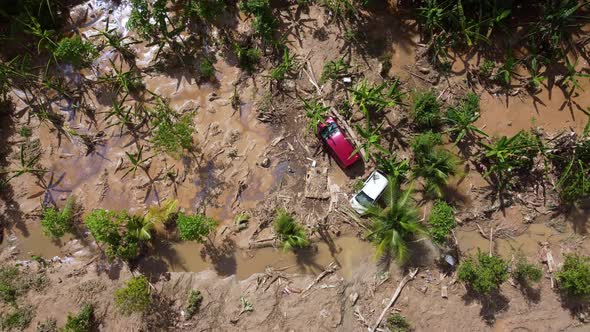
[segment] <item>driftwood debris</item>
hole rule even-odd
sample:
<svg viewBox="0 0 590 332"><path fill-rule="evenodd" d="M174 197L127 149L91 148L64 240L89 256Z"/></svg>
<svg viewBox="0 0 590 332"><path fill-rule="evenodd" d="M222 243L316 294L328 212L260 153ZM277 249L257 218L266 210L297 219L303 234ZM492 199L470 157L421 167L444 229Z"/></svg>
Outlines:
<svg viewBox="0 0 590 332"><path fill-rule="evenodd" d="M332 262L324 269L324 271L317 276L315 280L311 283L303 290L302 294L306 293L308 291L316 284L322 279L329 274L330 274L336 271L339 267L338 263Z"/></svg>
<svg viewBox="0 0 590 332"><path fill-rule="evenodd" d="M378 319L373 326L370 331L375 332L378 327L389 309L395 302L401 293L402 290L406 284L410 281L414 279L418 271L418 267L412 271L401 280L397 288L392 297L380 315Z"/></svg>

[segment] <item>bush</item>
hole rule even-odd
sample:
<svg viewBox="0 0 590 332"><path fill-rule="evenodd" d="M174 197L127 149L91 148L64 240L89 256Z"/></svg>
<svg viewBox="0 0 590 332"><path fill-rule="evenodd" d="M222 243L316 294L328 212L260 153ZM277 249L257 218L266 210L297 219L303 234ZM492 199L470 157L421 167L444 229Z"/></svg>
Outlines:
<svg viewBox="0 0 590 332"><path fill-rule="evenodd" d="M562 270L557 273L557 278L562 289L569 295L574 297L586 299L590 297L590 257L577 255L578 254L570 254L565 256L565 261Z"/></svg>
<svg viewBox="0 0 590 332"><path fill-rule="evenodd" d="M142 225L140 220L136 217L130 216L125 212L118 212L101 209L95 209L85 218L84 222L92 235L96 239L97 243L102 243L107 245L105 252L111 258L117 257L126 260L130 260L136 258L140 252L140 244L141 240L139 236Z"/></svg>
<svg viewBox="0 0 590 332"><path fill-rule="evenodd" d="M260 59L261 53L259 49L254 47L243 47L235 43L234 48L238 62L238 66L243 70L250 72L254 71L254 70Z"/></svg>
<svg viewBox="0 0 590 332"><path fill-rule="evenodd" d="M19 308L16 308L11 312L7 314L0 314L0 328L4 331L16 330L23 331L28 327L34 316L34 309L31 307L23 307Z"/></svg>
<svg viewBox="0 0 590 332"><path fill-rule="evenodd" d="M20 285L18 282L20 278L20 272L17 267L10 267L7 266L0 268L0 298L3 302L8 303L15 303L16 299L20 292Z"/></svg>
<svg viewBox="0 0 590 332"><path fill-rule="evenodd" d="M210 22L216 19L220 15L222 14L226 7L224 0L190 0L185 3L185 9L190 16L195 16L201 18L206 21Z"/></svg>
<svg viewBox="0 0 590 332"><path fill-rule="evenodd" d="M149 309L151 302L149 279L142 275L143 276L134 277L126 282L124 287L118 289L115 293L115 302L116 306L121 313L125 315L129 315L137 312L141 313L145 312Z"/></svg>
<svg viewBox="0 0 590 332"><path fill-rule="evenodd" d="M58 239L64 236L66 232L70 232L72 228L72 224L74 215L75 204L74 200L71 196L67 201L64 208L60 211L52 207L44 209L41 224L44 234L53 238Z"/></svg>
<svg viewBox="0 0 590 332"><path fill-rule="evenodd" d="M152 143L157 150L165 152L175 159L180 159L185 149L189 150L193 144L192 134L194 129L191 118L191 114L186 114L177 120L171 119L163 119L156 122L156 128L153 133Z"/></svg>
<svg viewBox="0 0 590 332"><path fill-rule="evenodd" d="M410 144L415 156L415 159L419 159L431 153L435 146L439 145L443 143L441 134L432 132L433 131L428 131L415 136Z"/></svg>
<svg viewBox="0 0 590 332"><path fill-rule="evenodd" d="M461 264L458 269L458 279L469 284L468 285L475 291L483 295L488 294L494 290L498 289L501 284L508 279L508 265L504 260L496 256L490 256L478 250L478 252L475 258L470 257Z"/></svg>
<svg viewBox="0 0 590 332"><path fill-rule="evenodd" d="M434 204L429 217L429 222L431 226L430 231L431 236L434 241L439 244L444 244L451 230L454 229L456 225L453 208L443 201L437 200Z"/></svg>
<svg viewBox="0 0 590 332"><path fill-rule="evenodd" d="M541 268L534 264L528 263L524 257L520 257L517 262L513 274L515 280L524 285L526 285L532 282L536 283L540 281L543 276L543 272Z"/></svg>
<svg viewBox="0 0 590 332"><path fill-rule="evenodd" d="M387 322L387 326L391 332L407 332L411 331L411 327L409 323L406 318L402 315L398 313L393 313L388 317Z"/></svg>
<svg viewBox="0 0 590 332"><path fill-rule="evenodd" d="M414 96L414 101L411 109L413 118L417 126L423 129L437 129L441 123L441 116L440 111L441 105L434 94L431 90L420 92Z"/></svg>
<svg viewBox="0 0 590 332"><path fill-rule="evenodd" d="M206 216L201 214L187 215L181 212L178 215L176 223L181 239L185 241L196 241L201 243L205 241L206 237L214 230L217 224L215 220Z"/></svg>
<svg viewBox="0 0 590 332"><path fill-rule="evenodd" d="M274 223L274 229L281 243L284 250L291 250L297 248L303 248L309 246L309 242L305 230L295 220L292 215L285 210L281 209L276 212Z"/></svg>
<svg viewBox="0 0 590 332"><path fill-rule="evenodd" d="M62 332L91 332L94 324L94 310L93 306L89 304L85 304L77 315L68 314L67 321L65 326L62 330Z"/></svg>
<svg viewBox="0 0 590 332"><path fill-rule="evenodd" d="M272 8L269 0L246 0L241 2L240 3L240 9L246 13L255 16L252 25L253 29L258 36L265 40L272 40L274 32L278 24L272 13Z"/></svg>
<svg viewBox="0 0 590 332"><path fill-rule="evenodd" d="M203 297L200 291L191 290L189 293L187 301L186 311L189 318L192 318L199 310L203 300Z"/></svg>
<svg viewBox="0 0 590 332"><path fill-rule="evenodd" d="M87 41L83 41L79 35L68 38L64 38L59 41L56 48L53 53L56 59L73 65L78 68L84 67L90 65L94 59L98 56L98 51L92 43Z"/></svg>

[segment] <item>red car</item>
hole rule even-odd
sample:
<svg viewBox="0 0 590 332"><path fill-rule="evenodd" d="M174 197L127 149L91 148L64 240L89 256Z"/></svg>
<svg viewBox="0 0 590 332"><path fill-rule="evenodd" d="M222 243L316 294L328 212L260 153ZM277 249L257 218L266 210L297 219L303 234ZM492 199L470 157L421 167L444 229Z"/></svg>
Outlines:
<svg viewBox="0 0 590 332"><path fill-rule="evenodd" d="M317 133L319 137L329 148L330 152L341 167L348 168L360 159L359 153L353 154L355 148L349 141L344 134L344 133L332 117L327 117L325 121L318 124L318 131Z"/></svg>

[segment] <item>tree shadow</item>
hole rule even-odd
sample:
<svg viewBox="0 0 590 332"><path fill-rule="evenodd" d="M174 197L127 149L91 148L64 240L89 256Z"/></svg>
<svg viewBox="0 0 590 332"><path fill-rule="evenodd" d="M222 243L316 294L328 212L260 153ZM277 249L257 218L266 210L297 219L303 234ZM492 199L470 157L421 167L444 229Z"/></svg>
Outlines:
<svg viewBox="0 0 590 332"><path fill-rule="evenodd" d="M527 302L536 304L540 302L541 298L541 289L532 287L529 283L525 282L518 281L518 286L519 291L523 294Z"/></svg>
<svg viewBox="0 0 590 332"><path fill-rule="evenodd" d="M237 261L235 256L236 252L236 245L234 240L226 237L218 245L214 245L209 241L205 242L200 253L202 259L209 258L214 269L219 276L230 276L236 274L237 270Z"/></svg>
<svg viewBox="0 0 590 332"><path fill-rule="evenodd" d="M581 204L577 205L572 205L569 209L566 214L566 220L570 221L573 227L573 229L576 234L580 234L584 235L588 233L588 222L590 218L590 206L588 206L588 202L584 202Z"/></svg>
<svg viewBox="0 0 590 332"><path fill-rule="evenodd" d="M493 325L496 319L497 314L508 310L509 306L510 300L505 296L498 290L494 290L489 294L485 295L481 295L476 292L472 289L468 287L468 290L466 294L464 294L462 298L466 304L470 304L477 301L481 304L480 315L485 322L489 325Z"/></svg>
<svg viewBox="0 0 590 332"><path fill-rule="evenodd" d="M0 198L4 203L5 206L4 213L0 214L0 243L2 243L4 238L4 232L7 227L14 225L22 232L25 237L29 236L29 232L24 221L24 214L15 198L15 193L12 187L9 183L4 184L7 174L0 174ZM15 110L12 104L8 101L0 102L0 142L8 142L10 137L16 133L16 125L14 115ZM12 152L12 144L1 144L0 149L0 169L7 169L10 164L10 156Z"/></svg>
<svg viewBox="0 0 590 332"><path fill-rule="evenodd" d="M143 317L146 331L171 331L176 330L175 327L179 319L179 310L174 309L175 303L175 299L169 298L162 294L157 294L152 296L152 302L148 311Z"/></svg>
<svg viewBox="0 0 590 332"><path fill-rule="evenodd" d="M304 248L297 248L292 252L295 254L296 262L305 272L323 271L325 267L320 265L315 261L315 257L318 252L318 247L314 245Z"/></svg>

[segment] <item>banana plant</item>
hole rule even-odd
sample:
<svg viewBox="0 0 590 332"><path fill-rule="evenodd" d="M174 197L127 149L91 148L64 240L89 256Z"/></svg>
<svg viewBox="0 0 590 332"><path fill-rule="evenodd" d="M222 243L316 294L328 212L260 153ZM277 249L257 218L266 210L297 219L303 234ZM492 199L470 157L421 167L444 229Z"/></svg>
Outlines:
<svg viewBox="0 0 590 332"><path fill-rule="evenodd" d="M385 155L389 155L391 153L380 144L381 137L379 134L379 132L384 123L383 121L380 125L373 129L372 130L368 124L366 129L364 129L359 125L355 125L359 134L362 139L360 145L351 153L351 157L359 152L359 151L364 150L365 154L365 163L370 159L375 159L375 155L372 150L376 149Z"/></svg>

